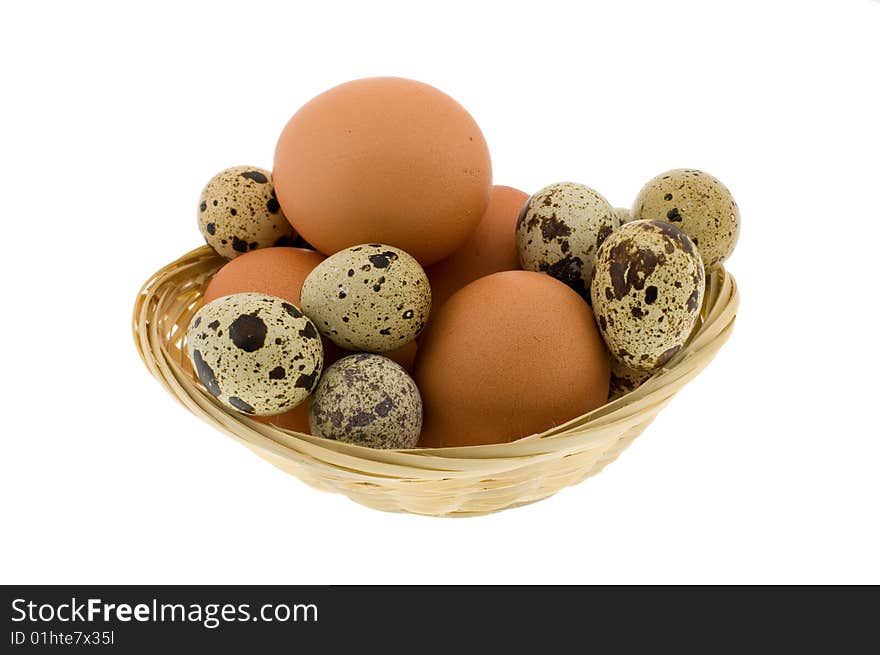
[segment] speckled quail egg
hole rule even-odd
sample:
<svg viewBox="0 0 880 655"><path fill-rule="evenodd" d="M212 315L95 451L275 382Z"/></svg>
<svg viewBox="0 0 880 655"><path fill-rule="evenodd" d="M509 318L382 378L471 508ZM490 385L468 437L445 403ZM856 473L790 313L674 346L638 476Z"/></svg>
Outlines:
<svg viewBox="0 0 880 655"><path fill-rule="evenodd" d="M386 352L400 347L415 339L424 326L430 313L431 297L430 285L425 272L416 260L404 251L390 246L375 243L355 246L336 253L317 266L305 280L301 294L303 312L311 318L321 333L341 347L350 350L373 352Z"/></svg>
<svg viewBox="0 0 880 655"><path fill-rule="evenodd" d="M258 248L293 244L297 236L281 210L269 171L254 167L238 166L222 171L213 177L204 188L200 196L198 214L199 227L207 243L220 255L228 259Z"/></svg>
<svg viewBox="0 0 880 655"><path fill-rule="evenodd" d="M577 183L564 182L547 186L533 195L523 208L516 225L516 241L521 265L524 270L544 272L570 286L589 302L589 285L596 253L600 245L621 223L611 205L593 189Z"/></svg>
<svg viewBox="0 0 880 655"><path fill-rule="evenodd" d="M312 399L309 420L312 433L330 439L376 448L394 449L414 447L418 440L422 423L422 401L416 384L403 368L386 357L369 353L358 353L339 360L330 366L322 376Z"/></svg>
<svg viewBox="0 0 880 655"><path fill-rule="evenodd" d="M629 208L624 208L618 207L614 208L614 212L618 219L621 226L633 220L631 212Z"/></svg>
<svg viewBox="0 0 880 655"><path fill-rule="evenodd" d="M655 220L637 220L620 227L603 244L598 253L591 287L594 313L604 339L612 355L620 362L636 370L653 371L664 365L680 350L689 336L699 316L705 285L704 267L696 248L684 232L668 222Z"/></svg>
<svg viewBox="0 0 880 655"><path fill-rule="evenodd" d="M642 385L645 381L651 377L651 373L634 369L612 359L611 366L611 370L609 396L609 401L615 400L633 391Z"/></svg>
<svg viewBox="0 0 880 655"><path fill-rule="evenodd" d="M632 213L634 219L658 219L673 223L688 235L699 250L706 268L725 261L733 251L739 236L740 218L738 207L728 188L712 175L695 169L674 169L657 176L643 187L635 200Z"/></svg>
<svg viewBox="0 0 880 655"><path fill-rule="evenodd" d="M306 399L316 386L322 369L323 351L318 333L311 321L294 305L277 297L254 293L242 293L222 297L202 307L194 316L187 331L187 349L194 369L205 388L222 403L242 413L258 415L272 415L290 410Z"/></svg>

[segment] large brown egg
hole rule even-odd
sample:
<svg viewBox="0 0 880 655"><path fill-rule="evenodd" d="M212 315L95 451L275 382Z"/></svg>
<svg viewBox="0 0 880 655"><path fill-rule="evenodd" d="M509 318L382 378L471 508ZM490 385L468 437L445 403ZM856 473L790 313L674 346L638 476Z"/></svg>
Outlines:
<svg viewBox="0 0 880 655"><path fill-rule="evenodd" d="M413 255L425 267L451 254L468 239L486 209L491 185L491 164L487 144L476 122L458 102L427 84L400 78L385 77L356 80L330 89L304 105L286 124L276 146L273 175L276 193L285 216L306 241L327 255L358 244L376 242L395 246Z"/></svg>
<svg viewBox="0 0 880 655"><path fill-rule="evenodd" d="M515 236L517 219L528 198L527 194L517 189L505 186L493 186L488 205L476 229L462 246L451 255L426 270L432 290L432 312L436 312L452 294L471 282L496 272L520 269Z"/></svg>
<svg viewBox="0 0 880 655"><path fill-rule="evenodd" d="M552 428L604 404L609 396L610 361L588 305L567 285L545 274L526 271L506 271L480 278L453 295L432 319L425 338L419 347L414 375L424 402L424 422L419 447L436 447L502 443Z"/></svg>

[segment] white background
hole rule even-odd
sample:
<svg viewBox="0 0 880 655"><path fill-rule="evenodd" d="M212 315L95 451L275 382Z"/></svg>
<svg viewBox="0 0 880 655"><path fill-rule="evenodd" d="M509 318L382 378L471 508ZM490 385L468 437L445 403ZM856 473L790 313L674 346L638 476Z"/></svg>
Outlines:
<svg viewBox="0 0 880 655"><path fill-rule="evenodd" d="M0 580L4 583L535 583L880 582L878 517L880 444L877 415L880 183L880 3L869 0L696 2L542 2L146 3L139 10L126 3L4 3L0 15L0 219L2 223L0 353L3 416L0 420ZM477 519L448 520L380 513L314 490L275 469L178 406L142 367L130 339L130 309L138 287L153 271L201 242L194 215L198 193L209 176L231 164L271 165L275 139L289 116L308 98L341 81L372 75L401 75L429 82L461 101L481 124L493 154L495 182L531 190L568 178L597 188L616 205L628 205L647 178L672 167L701 167L727 182L743 211L742 238L729 266L741 286L742 306L735 334L710 367L677 397L638 441L601 475L532 506Z"/></svg>

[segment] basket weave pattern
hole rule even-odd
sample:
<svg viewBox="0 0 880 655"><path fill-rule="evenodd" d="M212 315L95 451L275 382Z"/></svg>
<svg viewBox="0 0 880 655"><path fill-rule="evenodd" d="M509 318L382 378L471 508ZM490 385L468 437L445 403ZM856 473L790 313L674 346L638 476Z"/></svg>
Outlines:
<svg viewBox="0 0 880 655"><path fill-rule="evenodd" d="M739 301L735 280L721 266L707 273L707 284L701 319L686 346L655 375L633 392L554 429L505 444L454 448L395 451L378 450L327 440L266 425L224 408L199 384L187 357L184 339L191 318L200 307L202 294L213 274L226 262L205 245L190 252L155 273L141 288L133 310L133 336L142 360L154 377L187 409L235 439L271 463L318 489L342 493L359 503L376 509L439 516L479 515L538 501L603 470L641 433L673 396L708 364L732 332Z"/></svg>

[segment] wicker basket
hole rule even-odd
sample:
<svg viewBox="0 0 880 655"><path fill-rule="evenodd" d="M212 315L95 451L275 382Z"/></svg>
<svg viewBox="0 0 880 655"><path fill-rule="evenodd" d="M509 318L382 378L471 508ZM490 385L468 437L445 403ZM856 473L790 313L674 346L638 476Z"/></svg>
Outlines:
<svg viewBox="0 0 880 655"><path fill-rule="evenodd" d="M739 299L734 278L720 266L707 274L707 286L700 322L686 345L669 363L635 391L554 429L501 445L401 451L375 450L275 428L226 409L201 387L186 356L184 337L191 318L200 306L202 293L211 276L225 261L204 245L158 271L145 283L136 300L133 316L133 336L142 360L149 370L182 405L276 466L319 489L343 493L358 503L377 509L440 516L478 515L539 501L598 472L615 458L641 433L671 398L706 366L732 332Z"/></svg>

